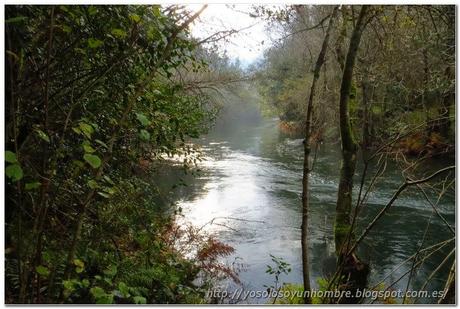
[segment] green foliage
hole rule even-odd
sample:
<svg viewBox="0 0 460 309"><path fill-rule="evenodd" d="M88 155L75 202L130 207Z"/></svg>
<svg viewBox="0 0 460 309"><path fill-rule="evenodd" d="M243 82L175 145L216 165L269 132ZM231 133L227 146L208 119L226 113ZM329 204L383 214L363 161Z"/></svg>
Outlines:
<svg viewBox="0 0 460 309"><path fill-rule="evenodd" d="M101 159L96 155L89 154L85 154L83 157L85 161L91 165L91 167L96 168L98 168L101 164Z"/></svg>
<svg viewBox="0 0 460 309"><path fill-rule="evenodd" d="M326 292L329 286L329 281L325 278L321 277L317 279L317 281L319 288L318 290L324 292ZM312 304L320 304L327 303L325 300L317 296L313 297L312 298ZM319 292L318 294L320 294Z"/></svg>
<svg viewBox="0 0 460 309"><path fill-rule="evenodd" d="M13 181L15 182L18 181L23 178L23 171L17 159L17 158L16 154L10 151L5 151L5 161L10 164L6 166L5 171L5 175Z"/></svg>
<svg viewBox="0 0 460 309"><path fill-rule="evenodd" d="M303 290L303 285L300 284L284 283L280 289L280 294L283 293L283 295L290 295L290 297L280 297L276 299L275 304L295 304L299 305L304 304L304 298L302 297L304 289Z"/></svg>
<svg viewBox="0 0 460 309"><path fill-rule="evenodd" d="M283 274L287 275L292 271L290 264L285 261L284 260L284 259L280 257L276 257L270 254L271 259L274 264L274 266L268 265L267 264L266 271L265 271L267 274L274 275L274 285L268 286L264 286L268 288L266 289L272 290L279 291L283 285L282 283L280 287L280 276Z"/></svg>
<svg viewBox="0 0 460 309"><path fill-rule="evenodd" d="M84 268L84 262L79 259L74 259L73 264L75 265L75 269L76 273L80 273L83 272Z"/></svg>
<svg viewBox="0 0 460 309"><path fill-rule="evenodd" d="M150 134L147 130L143 129L141 129L139 133L139 137L142 138L140 139L146 142L150 140Z"/></svg>
<svg viewBox="0 0 460 309"><path fill-rule="evenodd" d="M379 146L393 140L401 131L401 124L440 134L450 142L443 147L444 153L453 153L453 115L455 80L453 75L455 64L454 15L453 6L433 6L423 14L417 6L405 6L381 7L371 6L371 10L377 14L370 22L370 28L379 24L382 30L375 33L368 30L364 31L352 83L349 106L349 110L354 136L361 136L366 148ZM314 67L324 36L324 29L314 27L332 10L325 6L312 6L307 9L301 6L285 12L289 18L275 18L276 14L263 7L256 9L266 19L277 25L283 34L278 43L270 46L264 54L264 58L256 72L259 90L264 100L264 108L285 122L304 122L306 105ZM338 127L338 101L342 71L339 54L345 55L352 23L339 14L335 30L332 34L325 63L320 73L314 100L313 131L328 137L322 132ZM342 24L346 31L342 39L340 30ZM425 28L426 23L436 25L432 28ZM334 140L339 137L336 132L330 139ZM417 155L421 152L414 152L409 155ZM422 145L423 150L430 147Z"/></svg>
<svg viewBox="0 0 460 309"><path fill-rule="evenodd" d="M36 132L41 139L49 143L50 143L50 139L48 135L41 130L40 129L36 129Z"/></svg>
<svg viewBox="0 0 460 309"><path fill-rule="evenodd" d="M146 304L146 299L144 297L140 296L135 296L134 298L133 296L134 303L137 304Z"/></svg>
<svg viewBox="0 0 460 309"><path fill-rule="evenodd" d="M85 224L85 239L79 248L78 256L85 257L73 260L73 271L75 278L64 282L66 302L71 303L91 302L102 303L204 303L205 286L197 285L194 281L199 277L204 283L209 281L203 275L202 262L205 257L221 251L209 247L209 242L193 236L196 243L187 242L187 246L192 245L203 254L202 258L185 259L176 248L170 247L171 240L166 237L181 237L171 218L161 214L160 208L156 203L158 191L152 184L139 178L125 179L120 178L117 182L117 191L109 201L100 205L96 212L98 217L103 217L107 220L96 226ZM107 176L103 182L115 182ZM150 173L146 180L154 176Z"/></svg>
<svg viewBox="0 0 460 309"><path fill-rule="evenodd" d="M9 163L15 163L19 162L17 160L16 154L10 151L5 151L5 161Z"/></svg>
<svg viewBox="0 0 460 309"><path fill-rule="evenodd" d="M267 61L267 68L259 73L259 81L258 79L259 90L264 100L266 109L275 111L279 115L281 120L288 121L301 121L305 111L305 99L307 95L306 87L311 79L309 75L301 71L308 72L302 63L295 62L300 60L289 57L281 57L278 50L274 50L269 55Z"/></svg>
<svg viewBox="0 0 460 309"><path fill-rule="evenodd" d="M29 183L26 183L25 186L25 190L31 190L39 188L41 184L40 182L33 182Z"/></svg>
<svg viewBox="0 0 460 309"><path fill-rule="evenodd" d="M280 292L287 292L281 295L289 295L289 297L281 297L276 299L276 304L304 304L304 299L302 296L304 292L303 285L299 284L285 283L280 287ZM326 304L328 300L318 297L318 295L326 295L325 291L326 292L329 286L329 282L327 278L320 277L316 279L318 286L317 293L313 293L311 298L312 304Z"/></svg>
<svg viewBox="0 0 460 309"><path fill-rule="evenodd" d="M8 178L15 182L18 181L23 178L23 171L20 165L18 164L9 164L5 169L5 173Z"/></svg>
<svg viewBox="0 0 460 309"><path fill-rule="evenodd" d="M150 125L150 121L148 119L145 115L141 113L137 113L136 115L137 119L143 126L147 126Z"/></svg>
<svg viewBox="0 0 460 309"><path fill-rule="evenodd" d="M36 272L40 275L44 277L45 277L49 276L50 272L45 266L40 265L36 267Z"/></svg>
<svg viewBox="0 0 460 309"><path fill-rule="evenodd" d="M102 288L98 287L94 287L90 289L90 290L91 295L94 297L96 304L112 304L113 302L113 295L109 293L106 293Z"/></svg>
<svg viewBox="0 0 460 309"><path fill-rule="evenodd" d="M271 259L274 264L275 264L274 267L267 265L266 273L270 274L271 275L275 275L276 280L278 280L279 276L284 273L284 274L288 274L291 270L290 264L284 261L284 259L280 257L276 257L270 254Z"/></svg>
<svg viewBox="0 0 460 309"><path fill-rule="evenodd" d="M164 154L194 155L194 150L185 142L190 138L199 137L211 126L216 110L205 93L190 91L177 73L193 68L195 74L205 70L205 64L196 53L196 45L187 28L179 28L191 17L188 12L177 6L170 6L167 11L159 6L116 6L68 5L52 6L10 5L5 10L7 25L5 30L7 78L6 87L7 115L6 132L5 173L8 179L7 218L8 252L12 252L7 258L8 302L32 303L45 301L55 303L162 303L196 301L201 302L204 294L193 282L199 272L199 266L174 252L171 242L165 245L164 238L171 224L170 214L159 206L158 190L150 180L140 179L140 174L156 177L150 166L143 166L139 162L161 159ZM148 282L144 274L157 276ZM140 286L135 280L145 279ZM139 278L130 277L135 272Z"/></svg>

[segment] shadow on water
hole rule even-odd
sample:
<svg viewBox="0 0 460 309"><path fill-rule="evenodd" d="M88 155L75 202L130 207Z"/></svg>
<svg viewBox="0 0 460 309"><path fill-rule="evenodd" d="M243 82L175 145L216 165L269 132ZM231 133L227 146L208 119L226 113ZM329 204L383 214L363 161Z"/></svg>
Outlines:
<svg viewBox="0 0 460 309"><path fill-rule="evenodd" d="M271 263L269 254L284 258L292 267L292 272L280 278L282 282L302 283L300 236L301 212L302 140L289 138L279 133L277 119L264 119L255 113L246 113L248 119L237 118L219 126L208 135L195 142L203 147L207 160L199 165L201 170L197 175L185 177L179 169L165 172L166 183L173 183L183 177L187 185L174 191L173 198L182 209L186 218L199 227L215 218L220 225L209 225L208 229L235 248L235 257L241 258L247 266L247 270L239 274L247 289L264 290L273 283L273 278L265 273L266 265ZM450 233L436 216L431 217L432 212L422 196L413 190L407 190L394 206L369 235L361 247L360 255L371 264L370 286L377 283L403 261L416 252L429 218L431 222L424 245L428 246L450 238ZM340 164L340 152L337 146L323 146L319 150L312 178L309 236L310 246L311 276L316 279L330 272L335 260L333 249L333 224ZM402 180L397 168L389 166L386 176L378 185L378 190L370 195L368 202L362 213L358 228L364 227L388 201ZM418 271L411 284L413 289L421 286L426 278L453 247L447 246L442 250L428 259ZM441 201L440 210L453 227L455 223L454 196ZM441 290L449 269L447 264L427 288L431 290ZM391 275L387 282L391 282L410 269L410 262ZM393 289L405 289L407 276L394 285ZM266 299L250 299L251 303L266 302Z"/></svg>

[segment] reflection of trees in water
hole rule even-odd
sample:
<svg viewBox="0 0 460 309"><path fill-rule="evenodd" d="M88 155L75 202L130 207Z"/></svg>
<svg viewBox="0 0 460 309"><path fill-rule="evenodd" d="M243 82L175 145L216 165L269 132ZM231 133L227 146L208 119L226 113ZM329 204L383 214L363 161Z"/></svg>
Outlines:
<svg viewBox="0 0 460 309"><path fill-rule="evenodd" d="M170 206L183 199L192 200L205 192L204 186L207 182L205 177L210 174L210 171L205 168L198 168L194 167L185 169L182 165L166 161L158 164L156 168L156 178L151 180L156 183L159 191L160 200L158 202L163 205L166 209ZM161 179L161 181L156 181L157 179Z"/></svg>
<svg viewBox="0 0 460 309"><path fill-rule="evenodd" d="M221 130L217 128L210 136L196 142L203 145L206 155L218 162L227 161L224 167L233 166L241 169L240 160L245 160L245 156L241 157L235 156L240 153L248 154L254 161L244 163L257 165L256 185L271 197L269 202L280 206L280 210L289 222L280 224L298 228L300 217L300 203L298 197L301 159L292 155L301 151L302 144L297 140L278 135L276 120L267 119L256 123ZM397 204L382 220L359 251L362 258L370 263L372 272L370 285L380 281L417 250L425 226L430 214L430 209L425 207L423 197L416 191L409 190L402 195ZM312 253L311 266L313 279L325 276L333 272L335 262L331 247L333 242L332 231L336 196L340 153L334 145L320 148L312 179L312 217L311 246ZM231 176L226 169L221 171L218 164L199 164L200 171L195 174L185 174L182 166L165 163L158 169L163 191L169 192L170 202L199 200L202 196L208 194L206 186L210 181L217 182ZM388 167L384 176L377 184L376 188L369 198L360 216L358 231L362 230L388 200L401 180L401 176L393 162L388 162ZM450 251L451 246L446 246L431 256L418 268L417 273L411 280L411 288L421 287L423 281L439 264ZM437 218L433 217L424 247L442 241L442 222ZM442 283L449 271L448 267L443 267L436 276L439 280L435 280L427 288L432 291L442 289ZM248 235L225 230L223 238L245 243ZM409 261L387 278L388 283L395 281L411 267ZM445 196L439 205L447 207L453 205L453 197ZM392 288L404 289L407 282L407 275ZM272 226L272 233L277 237L284 232ZM449 222L455 222L454 215L448 213L444 215ZM291 251L289 256L294 260L298 259L297 252ZM172 187L178 183L179 178L188 185ZM258 269L258 265L250 265L251 272ZM290 238L299 231L292 229ZM254 274L254 280L263 280ZM260 241L264 240L263 236L258 235ZM378 167L370 166L371 171ZM298 279L289 277L289 281Z"/></svg>

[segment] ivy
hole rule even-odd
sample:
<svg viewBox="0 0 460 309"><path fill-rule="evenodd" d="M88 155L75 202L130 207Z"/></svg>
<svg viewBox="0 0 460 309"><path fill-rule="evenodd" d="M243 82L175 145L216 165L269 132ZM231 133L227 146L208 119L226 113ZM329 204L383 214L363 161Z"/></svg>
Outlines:
<svg viewBox="0 0 460 309"><path fill-rule="evenodd" d="M16 182L17 181L21 180L23 177L23 171L20 165L18 164L13 164L9 165L5 168L5 172L6 176Z"/></svg>
<svg viewBox="0 0 460 309"><path fill-rule="evenodd" d="M96 155L90 154L85 154L83 157L83 159L95 169L100 167L101 163L101 159Z"/></svg>
<svg viewBox="0 0 460 309"><path fill-rule="evenodd" d="M161 234L170 223L169 218L158 219L161 213L157 204L157 188L134 173L143 157L156 160L163 154L185 153L183 140L204 133L210 126L214 110L205 94L186 91L183 82L174 75L197 64L202 53L187 29L175 33L191 15L186 10L173 6L168 14L161 6L62 5L56 6L10 5L5 12L8 29L5 34L8 47L6 64L14 77L14 95L8 86L7 96L15 100L14 104L6 104L7 114L15 116L14 120L7 118L8 140L5 154L8 200L7 234L17 235L17 222L22 222L21 237L12 237L12 248L22 248L24 255L8 255L8 293L18 302L21 282L10 278L26 278L25 302L32 303L45 300L55 303L138 303L186 301L186 295L201 296L200 291L191 283L198 275L187 265L169 263L183 258L166 246L151 245L161 243L156 234ZM143 267L147 260L156 265L155 270L165 278L166 288L154 283L138 285L127 275L141 269L140 276L151 271ZM14 152L14 141L22 142L20 154ZM146 234L146 226L154 232L154 236ZM15 135L14 125L22 136ZM54 29L50 44L50 29ZM48 84L45 96L45 79ZM24 184L14 183L24 179Z"/></svg>

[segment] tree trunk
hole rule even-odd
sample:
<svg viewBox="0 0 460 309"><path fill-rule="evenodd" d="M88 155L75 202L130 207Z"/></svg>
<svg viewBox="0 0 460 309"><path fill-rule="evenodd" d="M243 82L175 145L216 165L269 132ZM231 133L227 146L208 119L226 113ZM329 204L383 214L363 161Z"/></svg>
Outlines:
<svg viewBox="0 0 460 309"><path fill-rule="evenodd" d="M349 101L352 84L353 72L356 57L362 34L366 24L365 18L368 7L364 5L361 9L358 19L352 33L344 67L342 80L341 84L339 106L340 126L342 153L342 161L338 193L336 208L336 215L334 231L335 237L336 252L338 259L338 264L341 269L340 278L344 277L346 281L339 280L341 286L346 286L346 290L351 290L353 295L356 289L365 287L368 273L369 271L368 266L360 262L358 258L353 254L348 254L346 248L347 238L352 236L350 234L351 224L350 217L352 206L353 177L355 173L357 153L358 148L353 135L349 112ZM353 303L359 300L355 296L341 300L341 302L348 303Z"/></svg>
<svg viewBox="0 0 460 309"><path fill-rule="evenodd" d="M356 26L353 30L343 72L340 93L339 109L341 142L342 150L342 162L336 210L335 231L336 254L339 256L342 250L342 245L350 227L350 213L352 204L352 196L353 178L355 171L356 163L357 145L354 140L353 136L348 107L355 60L361 37L365 24L364 18L368 7L363 5Z"/></svg>
<svg viewBox="0 0 460 309"><path fill-rule="evenodd" d="M365 69L363 78L362 83L362 99L363 113L362 136L362 147L363 151L368 150L372 143L372 130L371 126L372 118L371 120L372 114L371 108L372 92L372 88L371 84L369 80L369 73L367 69Z"/></svg>
<svg viewBox="0 0 460 309"><path fill-rule="evenodd" d="M310 145L310 139L311 135L313 102L315 95L316 85L319 77L320 71L325 59L328 44L331 30L333 26L334 20L337 14L338 6L334 7L322 45L321 50L318 56L314 70L314 73L307 105L307 110L305 131L304 150L303 186L302 201L302 214L301 237L302 256L303 276L304 291L310 291L309 265L308 260L308 220L309 198L309 175L311 171L310 158L310 154L311 150ZM305 303L311 303L311 298L305 292Z"/></svg>

